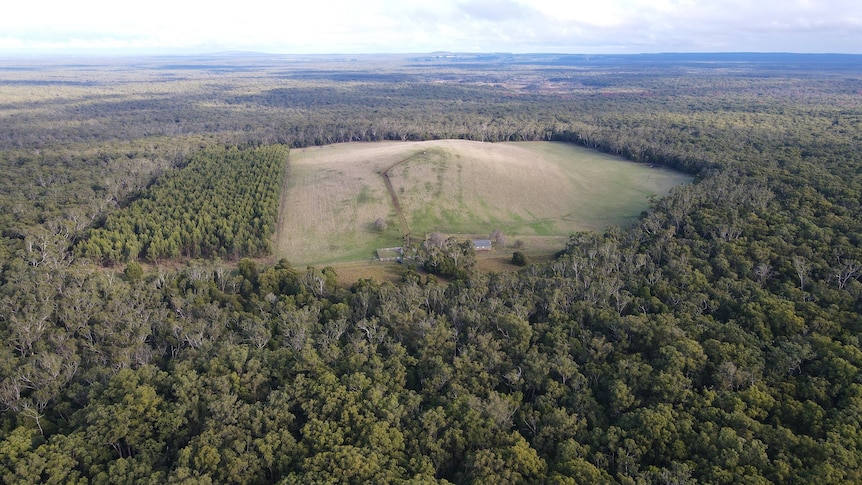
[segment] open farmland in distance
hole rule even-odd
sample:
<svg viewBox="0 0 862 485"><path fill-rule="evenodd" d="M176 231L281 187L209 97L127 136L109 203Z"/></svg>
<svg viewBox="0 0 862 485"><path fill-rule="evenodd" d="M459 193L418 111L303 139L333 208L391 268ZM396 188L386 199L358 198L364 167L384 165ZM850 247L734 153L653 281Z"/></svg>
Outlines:
<svg viewBox="0 0 862 485"><path fill-rule="evenodd" d="M319 264L372 259L376 248L402 245L405 229L416 241L435 231L466 238L473 236L486 237L494 228L503 231L510 243L521 238L529 246L561 249L570 233L586 230L600 230L612 225L625 225L635 220L648 205L650 196L667 194L672 187L690 181L691 177L667 169L652 167L565 143L538 142L488 143L460 140L439 140L419 142L350 143L291 150L287 192L283 197L280 231L276 236L276 258L286 258L296 265ZM401 213L397 209L381 174L387 170ZM387 226L382 231L373 223L382 218Z"/></svg>

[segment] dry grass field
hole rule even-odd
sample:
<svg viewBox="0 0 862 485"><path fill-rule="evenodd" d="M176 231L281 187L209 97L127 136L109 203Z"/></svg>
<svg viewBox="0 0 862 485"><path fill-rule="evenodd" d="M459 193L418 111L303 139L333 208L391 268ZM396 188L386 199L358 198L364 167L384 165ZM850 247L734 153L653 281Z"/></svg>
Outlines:
<svg viewBox="0 0 862 485"><path fill-rule="evenodd" d="M673 186L690 181L689 177L672 171L634 163L568 144L543 142L485 143L460 140L440 140L423 142L350 143L291 150L288 182L280 213L280 233L276 235L276 258L285 257L297 266L371 260L377 247L399 246L403 241L402 226L380 172L400 162L388 172L413 238L435 231L463 237L487 237L493 229L502 230L510 243L522 238L525 252L539 254L561 249L567 235L580 230L601 230L610 225L624 225L634 220L647 206L650 195L665 195ZM382 217L388 224L382 232L373 223Z"/></svg>

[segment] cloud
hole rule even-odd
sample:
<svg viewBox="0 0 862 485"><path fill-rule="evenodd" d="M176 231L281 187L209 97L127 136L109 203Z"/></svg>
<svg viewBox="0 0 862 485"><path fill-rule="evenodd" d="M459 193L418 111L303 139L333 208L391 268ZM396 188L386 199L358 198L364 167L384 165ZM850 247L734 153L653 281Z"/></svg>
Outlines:
<svg viewBox="0 0 862 485"><path fill-rule="evenodd" d="M586 52L733 51L862 52L862 3L855 0L724 0L719 2L702 0L439 0L435 2L412 0L319 0L297 3L246 0L242 2L157 0L136 4L91 0L67 1L47 0L40 2L13 2L0 18L0 51L86 49L91 45L103 49L147 48L253 49L283 52L427 52L436 50L536 52Z"/></svg>
<svg viewBox="0 0 862 485"><path fill-rule="evenodd" d="M512 0L494 1L496 0L472 0L459 2L455 4L457 9L469 18L477 20L497 23L500 22L518 21L522 22L535 17L536 12L534 9Z"/></svg>

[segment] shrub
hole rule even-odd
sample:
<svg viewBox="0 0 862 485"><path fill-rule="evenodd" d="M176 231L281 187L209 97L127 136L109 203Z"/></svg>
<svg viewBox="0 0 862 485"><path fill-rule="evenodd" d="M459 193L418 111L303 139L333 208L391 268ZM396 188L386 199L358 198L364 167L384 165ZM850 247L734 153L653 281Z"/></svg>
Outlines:
<svg viewBox="0 0 862 485"><path fill-rule="evenodd" d="M527 263L527 259L524 253L520 251L515 251L512 256L512 264L519 266L525 266Z"/></svg>
<svg viewBox="0 0 862 485"><path fill-rule="evenodd" d="M125 277L130 281L136 281L140 280L143 276L143 269L139 263L133 261L133 262L128 263L124 271Z"/></svg>
<svg viewBox="0 0 862 485"><path fill-rule="evenodd" d="M384 218L377 218L374 222L374 226L376 230L380 232L384 232L387 229L388 225Z"/></svg>

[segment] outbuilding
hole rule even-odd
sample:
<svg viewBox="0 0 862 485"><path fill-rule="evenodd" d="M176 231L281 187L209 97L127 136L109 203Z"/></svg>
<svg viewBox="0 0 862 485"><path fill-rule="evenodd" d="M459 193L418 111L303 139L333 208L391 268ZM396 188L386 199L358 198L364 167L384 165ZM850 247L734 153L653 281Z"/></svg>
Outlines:
<svg viewBox="0 0 862 485"><path fill-rule="evenodd" d="M492 244L490 240L480 240L472 240L472 242L476 251L492 251Z"/></svg>

